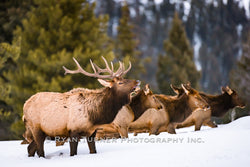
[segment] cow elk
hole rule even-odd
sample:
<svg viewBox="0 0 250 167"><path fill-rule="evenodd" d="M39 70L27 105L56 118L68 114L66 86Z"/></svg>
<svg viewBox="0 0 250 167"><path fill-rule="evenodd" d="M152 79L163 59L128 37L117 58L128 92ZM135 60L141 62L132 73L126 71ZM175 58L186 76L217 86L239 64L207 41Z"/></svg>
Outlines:
<svg viewBox="0 0 250 167"><path fill-rule="evenodd" d="M216 117L221 117L225 115L228 111L230 109L237 107L241 107L241 108L245 107L245 106L244 102L240 99L236 91L231 89L227 86L225 87L227 88L223 87L221 88L222 94L218 95L211 95L200 92L199 95L208 103L211 108L211 116ZM214 128L218 126L211 121L206 124L204 124L213 128ZM172 88L177 94L178 96L178 92L175 90L179 90L183 88L179 88L174 86ZM190 89L192 89L190 83L184 85Z"/></svg>
<svg viewBox="0 0 250 167"><path fill-rule="evenodd" d="M194 113L197 111L201 112L202 111L207 112L209 116L210 112L209 107L207 103L199 94L196 90L187 88L183 85L182 85L184 92L183 94L174 98L164 95L155 95L160 101L163 105L163 110L159 110L158 112L154 112L151 110L146 111L138 120L130 124L129 130L137 133L142 132L149 131L149 134L158 134L166 131L170 133L176 133L174 128L181 126L189 126L195 124L195 130L199 130L201 125L194 117L198 117ZM193 120L188 124L179 124L189 117ZM204 122L209 121L203 119Z"/></svg>
<svg viewBox="0 0 250 167"><path fill-rule="evenodd" d="M78 139L82 136L86 136L90 152L91 153L96 153L95 141L94 140L96 131L93 127L99 124L104 124L112 122L120 109L126 104L130 103L131 97L131 93L139 86L139 82L135 80L130 80L121 78L131 69L131 64L129 61L129 66L126 70L123 63L119 62L119 67L115 73L114 68L111 61L111 68L103 56L102 58L106 66L107 67L103 69L99 67L90 60L94 73L90 73L82 69L77 60L73 58L78 68L77 70L70 70L64 67L65 74L73 74L80 73L92 77L98 78L98 80L105 88L93 90L79 88L65 93L49 92L41 92L34 95L26 101L23 108L24 122L27 130L29 130L32 136L32 140L28 147L28 156L34 156L36 151L39 157L44 157L44 141L46 136L55 137L61 136L70 138L70 155L73 156L77 154ZM103 80L105 79L112 79L110 80Z"/></svg>
<svg viewBox="0 0 250 167"><path fill-rule="evenodd" d="M128 105L123 106L123 108L119 111L114 120L111 124L107 124L96 127L103 130L97 131L96 137L99 139L111 138L115 138L119 137L126 138L128 137L128 127L130 123L138 119L147 109L152 108L158 110L162 108L162 105L150 89L148 83L145 87L145 90L140 90L138 94L133 97L130 104Z"/></svg>

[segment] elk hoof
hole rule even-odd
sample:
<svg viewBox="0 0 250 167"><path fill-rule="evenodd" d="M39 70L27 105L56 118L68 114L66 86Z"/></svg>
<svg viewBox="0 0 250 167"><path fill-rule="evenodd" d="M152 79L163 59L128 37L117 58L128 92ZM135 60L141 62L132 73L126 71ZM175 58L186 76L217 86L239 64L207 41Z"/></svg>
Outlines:
<svg viewBox="0 0 250 167"><path fill-rule="evenodd" d="M44 152L40 153L38 153L39 159L41 157L45 158Z"/></svg>
<svg viewBox="0 0 250 167"><path fill-rule="evenodd" d="M98 152L94 151L90 151L90 154L96 154Z"/></svg>
<svg viewBox="0 0 250 167"><path fill-rule="evenodd" d="M39 155L39 158L45 158L45 156L43 155Z"/></svg>

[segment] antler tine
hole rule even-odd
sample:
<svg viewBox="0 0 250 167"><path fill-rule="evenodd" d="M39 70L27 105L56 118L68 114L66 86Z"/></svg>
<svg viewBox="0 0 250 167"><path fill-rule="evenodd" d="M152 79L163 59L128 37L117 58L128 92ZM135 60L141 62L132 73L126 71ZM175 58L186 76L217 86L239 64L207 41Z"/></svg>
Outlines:
<svg viewBox="0 0 250 167"><path fill-rule="evenodd" d="M94 77L102 79L112 78L113 79L115 77L120 77L126 74L131 68L131 62L129 62L129 66L127 70L125 70L125 68L124 63L123 63L119 61L119 65L120 65L117 71L115 73L114 71L114 67L112 62L110 63L111 65L111 69L106 59L102 56L103 61L105 62L106 68L103 69L99 67L98 67L95 63L94 64L90 58L90 63L92 68L94 72L95 73L90 73L84 70L83 69L75 58L73 58L73 59L77 66L77 70L70 70L63 66L64 71L65 69L65 74L72 74L81 73L87 76ZM104 73L105 72L109 73L109 75L100 75L100 73Z"/></svg>
<svg viewBox="0 0 250 167"><path fill-rule="evenodd" d="M119 60L119 66L120 64L119 68L114 74L115 77L120 77L122 75L123 71L123 65Z"/></svg>
<svg viewBox="0 0 250 167"><path fill-rule="evenodd" d="M71 70L67 69L64 65L63 68L65 71L65 75L68 74L82 73L83 71L89 74L92 74L90 73L89 73L83 70L79 63L78 62L74 57L73 59L76 64L78 68L77 70Z"/></svg>
<svg viewBox="0 0 250 167"><path fill-rule="evenodd" d="M111 76L112 74L113 76L113 72L110 68L108 63L106 59L102 56L103 61L104 60L106 67L106 68L108 71L106 72L109 72Z"/></svg>
<svg viewBox="0 0 250 167"><path fill-rule="evenodd" d="M127 74L130 70L132 66L130 61L129 60L129 65L128 69L124 71L122 75L123 75Z"/></svg>
<svg viewBox="0 0 250 167"><path fill-rule="evenodd" d="M111 70L114 71L113 62L111 60Z"/></svg>
<svg viewBox="0 0 250 167"><path fill-rule="evenodd" d="M107 69L103 69L99 67L94 63L93 64L97 70L99 74L100 73L107 72L109 71Z"/></svg>
<svg viewBox="0 0 250 167"><path fill-rule="evenodd" d="M90 60L91 66L95 74L96 73L97 73L94 65L91 59Z"/></svg>
<svg viewBox="0 0 250 167"><path fill-rule="evenodd" d="M103 69L98 66L94 63L93 64L96 69L97 69L98 73L100 73L107 72L112 74L113 72L113 64L111 61L111 66L112 70L110 69L106 60L104 57L102 57L105 63L106 67L106 68Z"/></svg>
<svg viewBox="0 0 250 167"><path fill-rule="evenodd" d="M65 74L72 74L81 73L87 76L99 78L103 79L107 78L111 78L113 76L109 75L99 75L99 74L94 67L94 63L90 60L91 65L94 71L94 73L91 73L87 72L84 70L82 68L78 62L74 57L73 59L76 64L78 68L77 70L70 70L63 66L64 71L65 69Z"/></svg>

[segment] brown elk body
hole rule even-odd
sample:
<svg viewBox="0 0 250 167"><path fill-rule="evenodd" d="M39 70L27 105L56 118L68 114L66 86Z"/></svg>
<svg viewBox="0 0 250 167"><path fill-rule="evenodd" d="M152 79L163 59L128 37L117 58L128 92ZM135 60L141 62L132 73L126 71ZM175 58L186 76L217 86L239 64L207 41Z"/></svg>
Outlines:
<svg viewBox="0 0 250 167"><path fill-rule="evenodd" d="M194 119L195 118L197 117L195 113L198 111L201 112L207 112L209 116L212 113L208 111L210 110L205 111L208 107L208 105L205 100L200 97L197 91L191 89L187 90L185 88L185 93L175 98L164 95L156 95L156 96L160 101L163 105L163 110L159 112L160 111L156 112L149 111L151 112L146 112L136 121L130 124L129 128L131 131L135 131L140 132L147 130L151 134L158 134L162 132L166 131L170 133L176 133L175 129L177 125L181 126L183 124L177 124L183 122L186 118L190 117L194 120L192 120L192 124L195 124L195 130L199 130L202 123L199 122L198 119ZM203 122L205 122L209 120L203 119L202 118Z"/></svg>
<svg viewBox="0 0 250 167"><path fill-rule="evenodd" d="M96 131L93 127L98 124L103 124L112 122L116 115L123 105L130 103L130 94L138 85L138 81L123 79L120 77L125 74L131 67L131 63L128 70L125 71L124 64L120 63L120 67L115 74L113 71L113 64L111 64L112 70L108 66L106 61L103 57L106 65L106 69L102 69L91 62L95 74L91 74L83 70L74 58L79 70L72 71L65 68L66 73L82 73L89 76L101 78L113 78L109 81L98 79L98 81L106 87L104 88L94 90L84 89L82 88L63 93L47 92L41 92L34 95L25 102L23 109L25 126L27 130L31 132L33 141L28 145L28 155L33 157L36 151L39 157L44 157L44 141L46 136L56 137L61 136L70 138L70 155L72 156L77 154L77 150L78 140L80 136L86 136L90 152L91 153L96 153L95 143L94 139ZM104 76L99 74L103 72L108 72L111 74ZM93 67L95 66L98 71Z"/></svg>
<svg viewBox="0 0 250 167"><path fill-rule="evenodd" d="M111 138L122 137L122 138L126 137L127 139L128 135L128 127L130 123L138 119L146 110L150 108L161 109L162 107L161 103L157 99L150 89L148 85L145 86L145 92L144 90L140 90L140 91L136 96L132 98L131 103L128 105L123 106L123 108L119 111L114 120L111 124L107 124L98 126L97 127L103 130L98 130L96 136L98 139Z"/></svg>
<svg viewBox="0 0 250 167"><path fill-rule="evenodd" d="M239 97L236 91L231 89L227 86L226 88L224 87L220 88L222 89L222 94L218 95L209 95L204 93L200 93L200 94L208 103L211 107L212 112L212 116L217 117L221 117L225 115L228 111L230 109L232 109L236 107L241 107L242 109L245 105L245 104Z"/></svg>
<svg viewBox="0 0 250 167"><path fill-rule="evenodd" d="M222 94L218 95L210 95L200 92L199 94L208 104L211 108L211 116L217 117L221 117L225 115L228 111L230 109L237 107L243 107L245 106L244 102L240 99L236 91L231 89L227 86L226 88L224 87L221 88L222 92ZM211 121L204 124L213 128L217 127L218 126ZM177 94L179 93L174 90L179 90L183 88L172 87L172 88ZM187 84L184 86L191 88L190 84L191 83ZM202 111L200 114L204 114ZM211 118L209 119L211 120Z"/></svg>

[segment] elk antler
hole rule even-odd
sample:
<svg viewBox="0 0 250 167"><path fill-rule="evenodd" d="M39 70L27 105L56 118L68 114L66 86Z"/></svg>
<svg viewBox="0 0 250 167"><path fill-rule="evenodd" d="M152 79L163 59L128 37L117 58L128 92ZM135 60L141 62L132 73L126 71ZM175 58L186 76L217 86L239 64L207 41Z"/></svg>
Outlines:
<svg viewBox="0 0 250 167"><path fill-rule="evenodd" d="M120 77L126 74L131 68L131 62L129 62L129 66L127 70L125 70L124 63L121 63L119 60L119 65L120 65L117 71L115 73L114 70L113 64L111 61L111 69L106 59L102 56L102 58L106 66L107 67L103 69L99 67L94 63L93 63L91 59L90 58L90 63L92 68L94 72L95 73L91 73L84 71L76 59L74 57L73 59L76 64L78 68L77 70L70 70L63 66L63 68L65 71L65 75L68 74L72 74L81 73L87 76L103 79L110 78L112 79L116 77ZM105 72L110 74L108 75L100 75L100 73L106 73Z"/></svg>

